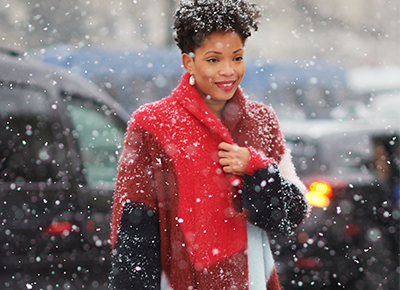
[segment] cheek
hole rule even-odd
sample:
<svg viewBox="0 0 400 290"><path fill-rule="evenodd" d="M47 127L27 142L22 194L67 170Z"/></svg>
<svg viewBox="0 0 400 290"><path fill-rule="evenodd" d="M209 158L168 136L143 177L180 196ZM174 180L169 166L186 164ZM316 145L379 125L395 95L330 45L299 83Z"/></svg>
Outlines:
<svg viewBox="0 0 400 290"><path fill-rule="evenodd" d="M239 85L243 79L244 75L245 70L244 72L244 70L240 72L238 76L239 78Z"/></svg>
<svg viewBox="0 0 400 290"><path fill-rule="evenodd" d="M245 73L245 66L243 66L245 65L241 66L239 70L239 74L240 74L242 78Z"/></svg>
<svg viewBox="0 0 400 290"><path fill-rule="evenodd" d="M209 78L211 78L213 75L213 70L211 69L206 69L205 72L205 76Z"/></svg>

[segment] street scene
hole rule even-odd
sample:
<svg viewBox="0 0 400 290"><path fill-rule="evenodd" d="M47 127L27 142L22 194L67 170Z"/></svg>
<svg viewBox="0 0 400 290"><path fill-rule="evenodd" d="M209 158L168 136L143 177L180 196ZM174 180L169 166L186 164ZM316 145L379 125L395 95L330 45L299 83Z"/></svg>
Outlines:
<svg viewBox="0 0 400 290"><path fill-rule="evenodd" d="M177 35L173 28L173 15L181 3L177 0L128 1L78 0L63 2L56 0L14 1L0 0L0 241L0 289L108 289L116 253L111 235L117 178L132 114L139 109L170 96L183 80L182 75L188 70L174 39ZM296 172L306 189L304 197L308 204L306 217L289 236L266 231L281 289L319 289L400 290L400 147L400 41L399 2L383 0L353 1L276 1L258 0L254 1L263 11L258 28L245 43L243 57L245 72L240 84L246 98L271 107L276 115L283 138ZM214 289L243 289L222 287Z"/></svg>

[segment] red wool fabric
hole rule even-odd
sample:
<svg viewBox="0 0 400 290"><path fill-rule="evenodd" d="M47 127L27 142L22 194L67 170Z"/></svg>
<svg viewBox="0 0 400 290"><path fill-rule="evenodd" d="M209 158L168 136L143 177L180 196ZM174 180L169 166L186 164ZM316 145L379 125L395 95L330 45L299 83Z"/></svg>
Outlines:
<svg viewBox="0 0 400 290"><path fill-rule="evenodd" d="M127 201L145 205L159 214L161 241L161 267L173 289L228 289L232 286L242 289L248 289L248 268L246 252L247 244L246 221L233 205L237 190L233 185L235 176L224 173L218 161L218 145L221 141L248 147L252 153L247 173L251 173L273 162L279 162L285 150L283 138L275 115L272 109L262 104L247 100L240 87L226 106L221 121L214 115L194 87L188 81L190 75L185 72L179 85L170 96L158 102L143 106L134 113L128 127L120 163L114 199L111 239L112 247L116 242L123 206ZM268 280L268 289L280 289L275 269Z"/></svg>

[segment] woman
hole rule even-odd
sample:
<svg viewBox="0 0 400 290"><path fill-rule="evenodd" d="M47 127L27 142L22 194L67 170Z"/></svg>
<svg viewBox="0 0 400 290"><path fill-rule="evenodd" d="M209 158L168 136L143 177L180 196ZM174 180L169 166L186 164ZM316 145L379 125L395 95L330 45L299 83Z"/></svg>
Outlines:
<svg viewBox="0 0 400 290"><path fill-rule="evenodd" d="M133 115L128 127L120 163L114 200L112 228L113 266L110 285L112 289L279 289L279 284L266 233L290 234L305 216L307 208L303 193L304 187L297 177L275 115L272 109L262 104L247 100L239 85L244 75L243 48L251 28L257 29L256 19L261 15L258 7L243 0L199 1L183 1L175 14L176 41L182 52L182 62L187 72L182 76L180 84L166 99L140 107Z"/></svg>

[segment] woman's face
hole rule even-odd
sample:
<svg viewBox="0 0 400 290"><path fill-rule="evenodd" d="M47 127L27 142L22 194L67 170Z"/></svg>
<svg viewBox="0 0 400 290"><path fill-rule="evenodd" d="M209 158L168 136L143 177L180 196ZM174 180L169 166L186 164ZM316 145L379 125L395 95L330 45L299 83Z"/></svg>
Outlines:
<svg viewBox="0 0 400 290"><path fill-rule="evenodd" d="M186 60L190 63L185 67L195 78L195 85L198 91L207 103L216 103L221 102L225 103L227 100L231 99L238 87L242 79L245 72L245 67L243 59L244 47L243 43L239 35L234 32L215 32L205 39L203 45L195 50L194 57Z"/></svg>

